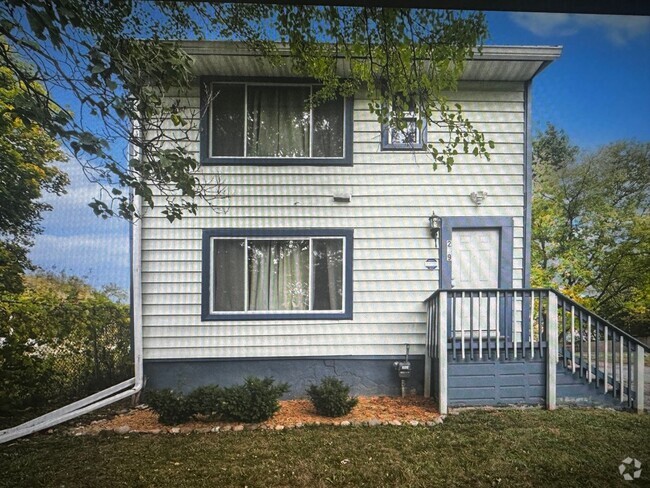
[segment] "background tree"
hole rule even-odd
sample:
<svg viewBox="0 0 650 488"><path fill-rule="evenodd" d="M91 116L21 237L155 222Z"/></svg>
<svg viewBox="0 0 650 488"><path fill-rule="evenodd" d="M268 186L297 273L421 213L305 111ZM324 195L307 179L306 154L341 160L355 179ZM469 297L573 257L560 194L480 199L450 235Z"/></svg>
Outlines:
<svg viewBox="0 0 650 488"><path fill-rule="evenodd" d="M481 45L487 33L484 15L475 12L349 7L231 4L194 2L108 2L97 0L11 0L0 3L0 32L8 43L0 52L0 56L16 78L29 85L36 80L43 83L48 92L32 91L33 99L19 114L25 122L37 122L68 146L83 165L87 175L105 190L90 204L98 215L133 217L135 209L122 187L129 187L150 206L161 205L170 221L197 210L197 198L205 199L216 208L224 190L219 179L205 182L198 178L198 162L184 149L198 114L188 113L183 97L164 96L183 92L194 82L189 58L177 45L164 39L200 38L240 40L275 64L289 63L295 75L312 77L324 85L311 104L364 89L368 92L370 109L380 121L402 130L404 123L399 116L410 103L422 120L442 128L443 137L429 147L434 162L451 167L459 151L485 157L491 144L465 117L460 106L450 106L444 93L454 89L466 59L472 57L476 46ZM13 52L19 52L35 67L30 72L12 62ZM76 116L66 107L59 93L72 94ZM286 44L292 59L280 56L277 42ZM162 120L172 120L176 131L163 130ZM127 141L134 150L130 157L115 148L124 148Z"/></svg>
<svg viewBox="0 0 650 488"><path fill-rule="evenodd" d="M554 156L546 160L544 153L536 155L533 205L532 278L534 286L555 286L619 326L639 335L650 335L650 143L625 141L609 144L592 153L578 154L564 132L550 128L538 138L534 147L551 147L564 149L548 153Z"/></svg>
<svg viewBox="0 0 650 488"><path fill-rule="evenodd" d="M568 136L564 130L556 128L553 124L548 123L545 132L539 133L533 141L533 167L539 162L551 166L551 168L560 169L566 168L569 164L574 162L579 153L579 147L571 144Z"/></svg>
<svg viewBox="0 0 650 488"><path fill-rule="evenodd" d="M17 79L13 71L5 65L0 67L0 294L19 292L22 288L22 274L30 266L27 254L35 235L42 231L39 225L42 218L42 212L51 209L49 205L40 200L44 192L59 194L63 193L68 180L66 175L54 166L54 162L66 159L57 142L38 124L25 120L20 114L21 108L33 102L32 93L46 93L39 84L33 81L28 84ZM13 64L27 70L27 66L12 58Z"/></svg>
<svg viewBox="0 0 650 488"><path fill-rule="evenodd" d="M25 276L25 286L22 292L0 302L0 417L15 415L18 411L35 408L46 408L68 403L129 378L133 375L130 347L130 315L128 303L117 302L104 292L93 288L80 278L50 273Z"/></svg>

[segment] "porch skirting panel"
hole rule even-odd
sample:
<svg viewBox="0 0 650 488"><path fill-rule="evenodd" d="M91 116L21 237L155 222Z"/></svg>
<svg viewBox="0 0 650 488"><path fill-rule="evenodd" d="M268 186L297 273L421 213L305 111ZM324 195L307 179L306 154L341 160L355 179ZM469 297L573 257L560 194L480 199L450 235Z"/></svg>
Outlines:
<svg viewBox="0 0 650 488"><path fill-rule="evenodd" d="M448 401L450 407L488 405L502 405L521 404L534 405L543 404L545 400L545 372L546 362L544 358L532 358L524 359L484 359L450 360L448 364Z"/></svg>
<svg viewBox="0 0 650 488"><path fill-rule="evenodd" d="M291 389L284 398L296 398L305 397L305 389L311 384L319 383L324 376L333 376L349 384L353 395L389 395L396 396L401 394L400 381L392 362L404 360L404 356L338 356L336 357L304 357L231 359L169 360L144 360L144 371L148 389L168 388L188 392L199 386L214 384L228 386L242 383L247 376L267 377L271 376L278 381L289 383ZM412 366L412 376L407 382L407 390L421 395L423 391L424 356L409 356Z"/></svg>

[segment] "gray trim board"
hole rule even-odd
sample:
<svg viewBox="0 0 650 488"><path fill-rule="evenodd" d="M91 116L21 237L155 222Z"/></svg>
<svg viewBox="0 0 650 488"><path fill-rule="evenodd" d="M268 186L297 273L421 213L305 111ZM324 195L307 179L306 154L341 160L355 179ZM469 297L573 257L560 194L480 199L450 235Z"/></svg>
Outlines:
<svg viewBox="0 0 650 488"><path fill-rule="evenodd" d="M221 228L219 229L203 229L202 237L201 312L201 321L208 321L285 320L348 320L353 318L353 247L354 230L349 228L342 229L336 228L254 228ZM343 312L281 313L255 313L245 312L228 314L210 311L210 295L211 291L210 274L211 261L210 242L212 237L279 237L277 236L296 237L345 237L345 294L343 298L344 308Z"/></svg>
<svg viewBox="0 0 650 488"><path fill-rule="evenodd" d="M524 194L525 202L523 246L524 250L523 273L523 285L525 288L530 287L531 271L532 262L531 257L532 227L532 195L533 191L532 170L532 80L525 84L524 98L525 102L525 137L524 186Z"/></svg>
<svg viewBox="0 0 650 488"><path fill-rule="evenodd" d="M261 357L248 357L226 358L221 357L209 358L186 358L182 359L172 358L153 358L145 360L150 363L188 362L204 362L208 361L213 362L250 361L265 361L288 360L302 359L309 360L389 360L393 361L400 360L404 360L405 355L331 355L326 356L283 356ZM409 359L423 359L424 355L414 354L409 354Z"/></svg>
<svg viewBox="0 0 650 488"><path fill-rule="evenodd" d="M500 230L500 251L499 288L511 288L513 279L513 219L510 217L443 217L442 218L441 240L440 247L441 271L440 278L441 280L440 289L451 289L451 263L446 259L447 251L446 245L447 240L451 240L453 229L465 229L496 228ZM453 249L452 251L452 261L453 259Z"/></svg>

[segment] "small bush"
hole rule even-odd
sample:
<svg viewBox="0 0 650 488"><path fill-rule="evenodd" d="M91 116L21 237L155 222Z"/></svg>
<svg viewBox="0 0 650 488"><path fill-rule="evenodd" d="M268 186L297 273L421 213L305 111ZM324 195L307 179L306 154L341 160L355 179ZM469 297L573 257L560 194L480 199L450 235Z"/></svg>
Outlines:
<svg viewBox="0 0 650 488"><path fill-rule="evenodd" d="M245 384L224 388L220 412L225 419L250 423L261 422L270 419L280 408L278 401L281 396L290 389L287 383L274 384L274 378L264 378L246 377Z"/></svg>
<svg viewBox="0 0 650 488"><path fill-rule="evenodd" d="M188 405L191 410L192 414L199 414L207 416L211 416L220 413L222 401L223 401L224 393L223 389L217 385L210 385L197 388L187 395L187 399Z"/></svg>
<svg viewBox="0 0 650 488"><path fill-rule="evenodd" d="M147 391L147 403L159 416L159 421L164 424L171 425L182 423L190 419L193 414L192 408L186 397L182 393L173 391L169 389L164 389L160 390Z"/></svg>
<svg viewBox="0 0 650 488"><path fill-rule="evenodd" d="M337 378L331 377L326 377L322 379L320 386L314 385L310 385L306 392L315 408L320 415L331 417L339 417L347 414L358 404L358 399L354 397L349 396L350 387Z"/></svg>

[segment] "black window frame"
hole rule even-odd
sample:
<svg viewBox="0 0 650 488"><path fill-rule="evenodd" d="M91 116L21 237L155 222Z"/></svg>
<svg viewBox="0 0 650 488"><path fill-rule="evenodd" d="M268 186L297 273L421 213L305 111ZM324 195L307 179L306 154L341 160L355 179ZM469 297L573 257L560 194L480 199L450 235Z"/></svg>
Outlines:
<svg viewBox="0 0 650 488"><path fill-rule="evenodd" d="M349 320L353 318L353 248L354 230L349 228L296 228L256 229L244 228L216 229L202 229L202 282L201 315L202 321L232 321L265 320ZM339 312L326 311L322 312L312 311L307 313L303 311L289 312L223 312L211 310L211 296L213 285L211 278L212 274L212 246L213 238L249 238L262 239L280 237L292 238L297 239L301 238L338 237L344 238L344 250L345 258L343 264L344 293L342 299L343 310Z"/></svg>
<svg viewBox="0 0 650 488"><path fill-rule="evenodd" d="M230 77L204 76L199 79L200 87L200 159L202 165L280 166L353 166L353 120L354 102L353 97L344 97L343 102L344 109L343 120L343 157L260 157L234 156L214 157L210 155L210 108L208 104L210 90L213 83L288 85L311 85L316 86L320 84L314 79L269 77Z"/></svg>
<svg viewBox="0 0 650 488"><path fill-rule="evenodd" d="M395 143L390 141L390 134L391 128L387 123L383 123L381 129L381 147L382 151L421 151L427 148L427 126L426 119L419 118L414 111L404 111L402 117L404 119L414 119L416 123L416 129L418 120L421 120L421 126L418 130L419 142L415 143Z"/></svg>

